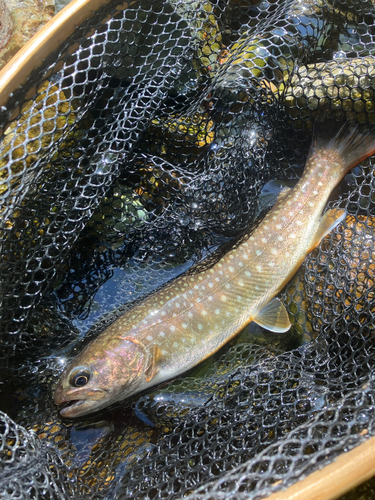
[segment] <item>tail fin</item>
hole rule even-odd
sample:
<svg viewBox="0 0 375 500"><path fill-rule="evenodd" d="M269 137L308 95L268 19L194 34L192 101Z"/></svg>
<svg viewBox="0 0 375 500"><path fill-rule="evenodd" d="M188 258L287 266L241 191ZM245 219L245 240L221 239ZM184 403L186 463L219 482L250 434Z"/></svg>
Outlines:
<svg viewBox="0 0 375 500"><path fill-rule="evenodd" d="M345 173L357 165L366 158L375 154L375 134L373 131L364 133L360 131L358 126L350 126L344 125L332 139L328 143L324 141L318 140L316 144L311 149L309 155L310 156L316 151L323 148L326 149L331 149L340 154L344 163Z"/></svg>

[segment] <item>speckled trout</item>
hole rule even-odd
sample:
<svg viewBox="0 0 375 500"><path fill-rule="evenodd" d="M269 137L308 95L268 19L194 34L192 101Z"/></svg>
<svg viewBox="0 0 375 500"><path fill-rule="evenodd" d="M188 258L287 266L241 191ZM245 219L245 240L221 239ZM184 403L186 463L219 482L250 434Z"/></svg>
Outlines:
<svg viewBox="0 0 375 500"><path fill-rule="evenodd" d="M293 188L281 193L275 204L252 234L242 243L230 251L212 267L196 275L183 275L129 310L115 321L83 350L65 369L58 383L55 394L55 403L66 405L59 411L63 417L77 417L93 412L166 380L176 377L214 353L252 321L274 332L286 332L290 327L288 315L283 304L276 296L296 272L305 257L346 215L343 209L333 209L323 212L331 191L349 170L375 151L375 139L354 129L345 133L341 132L330 142L312 147L301 179Z"/></svg>

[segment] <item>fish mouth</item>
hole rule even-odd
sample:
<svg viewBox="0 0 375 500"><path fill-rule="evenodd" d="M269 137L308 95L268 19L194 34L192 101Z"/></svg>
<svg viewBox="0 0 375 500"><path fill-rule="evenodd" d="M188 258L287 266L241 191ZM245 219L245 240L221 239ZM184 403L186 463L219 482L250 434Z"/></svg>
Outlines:
<svg viewBox="0 0 375 500"><path fill-rule="evenodd" d="M74 418L82 416L97 411L105 405L99 403L99 405L97 400L92 400L78 399L76 400L71 400L67 402L62 403L62 407L60 407L59 411L61 416L67 418Z"/></svg>
<svg viewBox="0 0 375 500"><path fill-rule="evenodd" d="M85 415L89 413L94 412L100 409L106 404L100 401L106 397L106 391L99 389L94 391L91 391L87 394L68 394L64 396L57 393L55 395L55 403L60 407L59 411L61 416L67 418L74 418Z"/></svg>
<svg viewBox="0 0 375 500"><path fill-rule="evenodd" d="M72 400L65 403L62 403L62 407L59 410L61 416L66 417L72 417L76 416L81 415L81 413L79 407L88 402L85 400ZM78 415L77 412L77 408L78 410Z"/></svg>

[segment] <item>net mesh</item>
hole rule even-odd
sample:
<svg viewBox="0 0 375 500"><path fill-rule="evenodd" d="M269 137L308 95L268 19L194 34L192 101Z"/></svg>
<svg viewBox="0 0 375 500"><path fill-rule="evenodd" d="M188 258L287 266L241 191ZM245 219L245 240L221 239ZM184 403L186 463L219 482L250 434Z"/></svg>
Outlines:
<svg viewBox="0 0 375 500"><path fill-rule="evenodd" d="M252 324L210 359L177 380L99 414L72 421L61 419L51 395L67 359L137 301L182 272L195 273L213 262L254 228L270 204L265 184L271 180L295 183L303 171L314 128L320 133L352 121L368 131L375 121L374 3L367 1L268 1L264 0L158 1L141 0L127 4L109 3L83 23L11 96L0 112L1 134L0 154L1 340L0 490L2 499L139 498L262 498L317 470L375 434L374 337L374 274L375 188L372 157L351 171L334 191L328 206L345 208L348 216L308 257L281 295L293 322L289 333L275 336ZM357 493L373 499L373 480Z"/></svg>

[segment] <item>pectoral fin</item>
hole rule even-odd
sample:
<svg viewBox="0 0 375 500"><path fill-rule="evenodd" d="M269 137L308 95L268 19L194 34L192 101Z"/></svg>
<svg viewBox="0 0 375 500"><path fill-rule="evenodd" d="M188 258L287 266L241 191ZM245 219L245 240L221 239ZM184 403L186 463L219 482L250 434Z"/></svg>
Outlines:
<svg viewBox="0 0 375 500"><path fill-rule="evenodd" d="M318 227L311 247L308 252L310 252L320 244L321 240L335 228L346 216L346 211L342 209L329 209L323 216Z"/></svg>
<svg viewBox="0 0 375 500"><path fill-rule="evenodd" d="M253 319L254 322L263 327L273 332L279 333L283 333L289 330L291 325L290 323L288 314L286 309L282 302L279 299L275 298L265 306Z"/></svg>
<svg viewBox="0 0 375 500"><path fill-rule="evenodd" d="M146 368L145 373L146 382L148 382L155 376L158 371L157 363L159 360L161 356L161 352L158 346L154 346L154 347L149 366Z"/></svg>

